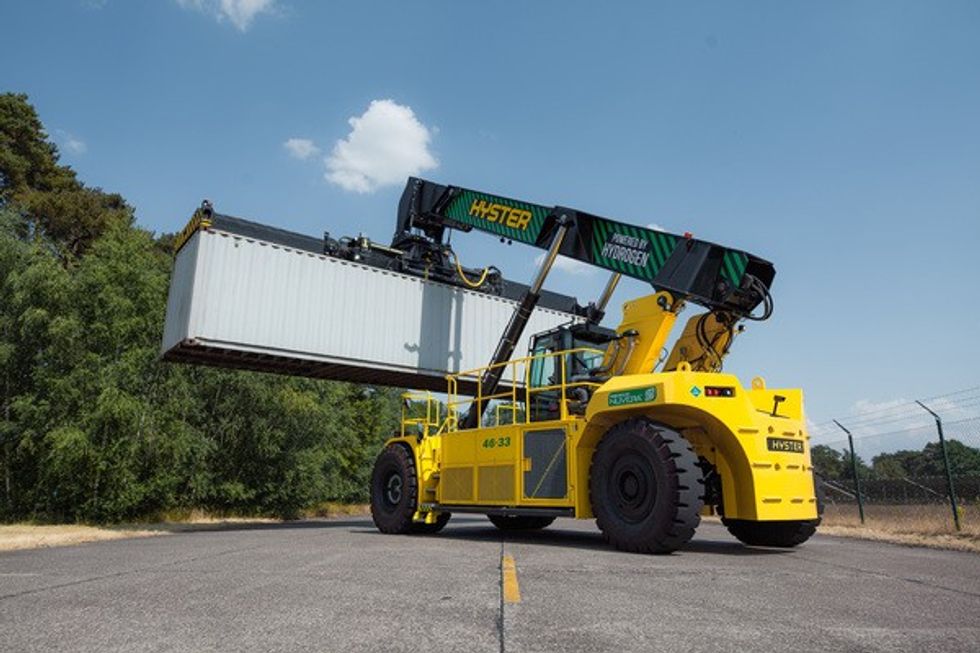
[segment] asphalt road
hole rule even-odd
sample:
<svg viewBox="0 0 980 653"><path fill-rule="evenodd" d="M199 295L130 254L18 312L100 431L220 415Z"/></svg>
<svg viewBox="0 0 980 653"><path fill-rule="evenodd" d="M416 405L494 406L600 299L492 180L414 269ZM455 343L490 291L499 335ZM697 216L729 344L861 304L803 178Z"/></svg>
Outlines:
<svg viewBox="0 0 980 653"><path fill-rule="evenodd" d="M481 517L457 517L436 537L387 537L376 532L368 519L298 522L0 554L0 651L462 651L469 653L484 651L980 651L980 556L820 536L791 552L741 547L717 524L704 524L687 549L669 556L642 556L619 553L606 546L591 523L562 520L543 533L504 537Z"/></svg>

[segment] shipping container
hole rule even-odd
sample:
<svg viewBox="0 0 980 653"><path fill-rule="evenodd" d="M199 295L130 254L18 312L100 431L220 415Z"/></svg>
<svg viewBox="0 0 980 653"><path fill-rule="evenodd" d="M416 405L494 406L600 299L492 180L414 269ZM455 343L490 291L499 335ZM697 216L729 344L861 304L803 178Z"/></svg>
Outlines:
<svg viewBox="0 0 980 653"><path fill-rule="evenodd" d="M162 349L165 360L436 391L446 390L445 374L486 366L517 304L514 297L523 286L511 283L507 287L508 297L458 287L323 254L319 240L223 215L187 233L176 255L168 299ZM548 293L535 310L514 355L524 356L530 335L573 321L582 321L581 313L553 308L577 305L574 299ZM464 382L460 391L472 388Z"/></svg>

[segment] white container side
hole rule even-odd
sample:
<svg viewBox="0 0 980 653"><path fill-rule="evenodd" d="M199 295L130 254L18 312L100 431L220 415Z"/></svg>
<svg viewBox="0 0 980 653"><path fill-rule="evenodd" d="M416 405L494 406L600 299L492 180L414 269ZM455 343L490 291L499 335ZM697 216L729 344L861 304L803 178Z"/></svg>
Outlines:
<svg viewBox="0 0 980 653"><path fill-rule="evenodd" d="M163 351L191 343L222 349L434 376L486 366L518 302L508 299L215 230L198 231L177 254L168 300ZM580 318L560 311L539 308L534 311L514 356L526 356L530 335Z"/></svg>

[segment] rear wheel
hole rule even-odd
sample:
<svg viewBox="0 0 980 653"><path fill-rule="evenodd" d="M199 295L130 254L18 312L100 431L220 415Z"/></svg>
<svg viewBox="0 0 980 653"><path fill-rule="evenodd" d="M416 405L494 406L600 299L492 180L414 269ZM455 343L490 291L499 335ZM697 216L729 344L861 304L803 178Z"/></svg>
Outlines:
<svg viewBox="0 0 980 653"><path fill-rule="evenodd" d="M417 475L413 457L406 448L394 443L385 448L376 460L372 475L371 490L371 513L375 524L382 533L403 534L413 532L413 516L416 511L418 491Z"/></svg>
<svg viewBox="0 0 980 653"><path fill-rule="evenodd" d="M782 521L758 522L723 518L722 521L732 535L745 544L752 546L763 546L785 548L792 548L807 541L815 532L820 520Z"/></svg>
<svg viewBox="0 0 980 653"><path fill-rule="evenodd" d="M618 549L642 553L669 553L679 548L691 539L700 521L700 511L703 505L704 483L697 457L686 440L677 432L643 418L626 420L611 428L597 445L590 472L590 490L592 506L598 526L606 538Z"/></svg>
<svg viewBox="0 0 980 653"><path fill-rule="evenodd" d="M488 515L489 520L498 528L505 531L519 531L538 530L546 528L554 522L555 517L536 516L524 515Z"/></svg>
<svg viewBox="0 0 980 653"><path fill-rule="evenodd" d="M814 535L821 521L825 503L825 495L823 478L814 472L813 476L815 500L818 516L815 520L770 521L766 522L722 518L722 522L733 536L745 544L752 546L764 546L782 548L792 548L805 542Z"/></svg>

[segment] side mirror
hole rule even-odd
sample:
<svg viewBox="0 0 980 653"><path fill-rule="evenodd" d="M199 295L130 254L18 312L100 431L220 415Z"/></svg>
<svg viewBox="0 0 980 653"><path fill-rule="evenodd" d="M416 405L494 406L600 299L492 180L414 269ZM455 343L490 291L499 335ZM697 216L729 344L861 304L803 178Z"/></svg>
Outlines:
<svg viewBox="0 0 980 653"><path fill-rule="evenodd" d="M786 397L778 395L775 395L773 399L774 403L772 411L771 416L776 417L779 415L777 413L779 404L785 401Z"/></svg>

